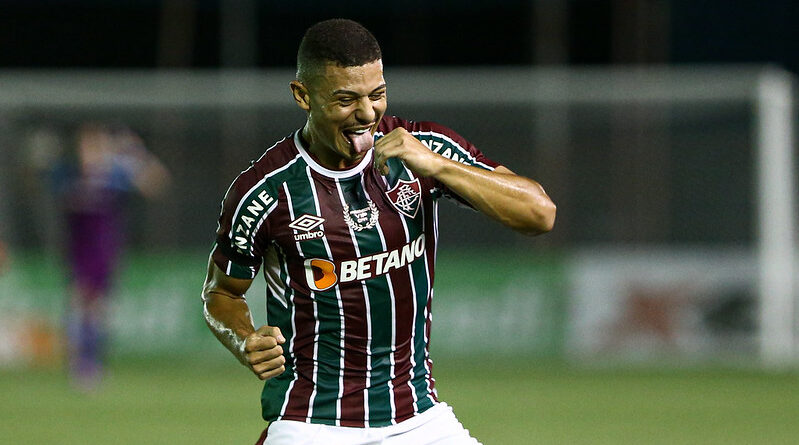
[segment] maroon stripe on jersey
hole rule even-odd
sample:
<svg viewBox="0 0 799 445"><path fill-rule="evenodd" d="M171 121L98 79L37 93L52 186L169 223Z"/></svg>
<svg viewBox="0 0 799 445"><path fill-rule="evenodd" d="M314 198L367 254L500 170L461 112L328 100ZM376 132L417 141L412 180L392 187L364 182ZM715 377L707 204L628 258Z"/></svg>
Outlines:
<svg viewBox="0 0 799 445"><path fill-rule="evenodd" d="M297 376L288 395L288 403L282 416L286 420L305 421L308 416L310 404L310 398L314 389L313 377L314 367L314 341L315 333L314 304L311 298L298 292L294 292L293 302L295 306L295 335L293 348L295 357L294 370Z"/></svg>
<svg viewBox="0 0 799 445"><path fill-rule="evenodd" d="M256 441L255 445L264 445L268 434L269 424L263 431L257 442Z"/></svg>
<svg viewBox="0 0 799 445"><path fill-rule="evenodd" d="M369 312L367 308L365 291L359 281L352 282L340 284L341 305L344 317L344 329L343 350L344 356L343 383L341 390L341 412L339 413L340 425L350 427L366 427L365 392L367 381L368 352L367 347L369 339L368 322ZM320 216L325 218L325 233L347 234L347 238L342 240L327 240L334 258L354 258L358 256L354 246L355 241L349 239L349 230L343 217L343 207L339 199L320 200L322 207ZM314 171L312 175L316 181L322 184L327 183L335 191L334 181L321 175Z"/></svg>
<svg viewBox="0 0 799 445"><path fill-rule="evenodd" d="M437 234L435 234L435 224L438 217L432 202L427 202L423 210L426 215L432 215L432 217L427 218L425 222L425 232L431 235L426 238L426 253L427 269L430 281L429 284L426 312L425 330L424 334L425 338L425 348L426 366L428 373L429 392L434 400L438 402L435 390L435 383L432 370L433 366L429 350L431 341L430 338L432 322L432 306L434 282L434 277L437 242Z"/></svg>
<svg viewBox="0 0 799 445"><path fill-rule="evenodd" d="M396 341L394 358L395 362L394 376L392 382L397 423L413 416L415 410L413 392L409 384L411 373L412 330L415 317L413 294L411 287L412 279L410 272L411 266L409 265L403 269L392 272L390 276L395 291L395 335Z"/></svg>
<svg viewBox="0 0 799 445"><path fill-rule="evenodd" d="M427 340L425 348L426 364L428 372L428 376L429 392L435 402L439 402L435 391L435 381L433 377L433 363L430 357L429 349L432 320L432 314L431 310L432 304L432 298L428 298L428 303L426 308L427 312L425 327L425 336Z"/></svg>
<svg viewBox="0 0 799 445"><path fill-rule="evenodd" d="M412 331L415 318L413 282L410 265L393 271L388 274L393 291L394 305L395 345L394 361L395 367L392 382L395 419L398 422L411 418L415 413L413 389L409 383L411 376ZM399 237L393 241L396 245L402 245L414 240L407 237L403 224L402 217L393 207L380 187L385 180L373 170L367 170L364 182L366 186L366 191L372 200L381 202L381 207L385 205L385 211L381 211L379 218L379 225L387 243L392 243L390 237Z"/></svg>
<svg viewBox="0 0 799 445"><path fill-rule="evenodd" d="M361 315L369 316L366 308L365 295L359 283L354 283L352 288L342 288L342 303L344 314L344 324L345 330L344 349L343 391L341 401L341 426L358 427L365 427L365 392L367 380L368 353L367 348L369 337L367 322Z"/></svg>
<svg viewBox="0 0 799 445"><path fill-rule="evenodd" d="M427 270L429 277L429 288L428 293L433 288L437 242L438 235L436 234L435 225L438 217L432 201L425 201L423 209L425 215L431 215L431 217L426 218L425 225L426 241L425 252L427 259Z"/></svg>
<svg viewBox="0 0 799 445"><path fill-rule="evenodd" d="M369 312L366 308L366 295L360 281L340 284L341 303L344 313L344 375L341 401L340 426L366 427L365 395L369 354L367 347L369 340L369 331L368 322ZM359 256L355 249L355 241L350 239L350 230L343 218L344 208L339 199L327 199L322 201L323 206L321 216L325 218L325 232L347 234L347 238L341 242L329 242L332 253L335 258L355 258ZM335 182L330 179L311 172L317 181Z"/></svg>
<svg viewBox="0 0 799 445"><path fill-rule="evenodd" d="M294 144L293 137L287 137L278 142L268 149L250 168L255 171L254 181L249 185L253 185L258 181L266 175L282 167L292 161L297 156L298 151Z"/></svg>

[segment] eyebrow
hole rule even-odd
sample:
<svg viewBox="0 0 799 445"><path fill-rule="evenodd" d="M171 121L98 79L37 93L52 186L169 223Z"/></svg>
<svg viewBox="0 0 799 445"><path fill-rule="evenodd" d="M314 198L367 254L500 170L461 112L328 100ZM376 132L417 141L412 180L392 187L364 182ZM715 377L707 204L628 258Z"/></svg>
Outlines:
<svg viewBox="0 0 799 445"><path fill-rule="evenodd" d="M349 90L348 90L343 89L333 90L332 95L344 94L347 95L359 96L360 95L356 92ZM381 89L383 89L387 87L387 83L384 83L372 90L369 94L372 94Z"/></svg>

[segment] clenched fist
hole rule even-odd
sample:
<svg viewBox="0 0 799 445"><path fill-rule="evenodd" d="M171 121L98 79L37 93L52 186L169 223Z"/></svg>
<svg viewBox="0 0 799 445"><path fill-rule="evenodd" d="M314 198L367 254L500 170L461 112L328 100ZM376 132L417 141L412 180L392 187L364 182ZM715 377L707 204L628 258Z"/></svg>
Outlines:
<svg viewBox="0 0 799 445"><path fill-rule="evenodd" d="M285 371L285 358L283 355L283 349L280 345L286 341L278 327L270 326L263 326L245 338L244 347L244 356L248 365L255 374L262 380L267 380L277 376Z"/></svg>

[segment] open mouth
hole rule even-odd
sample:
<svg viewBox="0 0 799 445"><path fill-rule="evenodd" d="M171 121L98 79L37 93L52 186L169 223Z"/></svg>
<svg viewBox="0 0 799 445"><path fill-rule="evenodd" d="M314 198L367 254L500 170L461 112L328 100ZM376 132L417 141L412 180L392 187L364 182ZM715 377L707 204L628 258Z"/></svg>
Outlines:
<svg viewBox="0 0 799 445"><path fill-rule="evenodd" d="M356 137L365 133L368 132L371 127L366 128L354 130L350 129L348 130L344 130L343 132L348 138L352 137Z"/></svg>
<svg viewBox="0 0 799 445"><path fill-rule="evenodd" d="M369 131L371 127L354 130L345 130L342 132L357 153L362 153L373 147L374 139L370 131Z"/></svg>

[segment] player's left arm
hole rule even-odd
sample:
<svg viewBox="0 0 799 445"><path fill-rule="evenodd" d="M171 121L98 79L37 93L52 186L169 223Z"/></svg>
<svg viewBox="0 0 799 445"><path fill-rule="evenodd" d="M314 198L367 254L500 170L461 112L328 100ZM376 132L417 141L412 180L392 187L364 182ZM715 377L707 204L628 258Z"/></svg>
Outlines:
<svg viewBox="0 0 799 445"><path fill-rule="evenodd" d="M418 175L426 177L433 177L471 204L476 209L505 225L522 233L534 235L550 231L554 225L556 210L556 206L538 182L516 174L504 166L500 166L491 171L453 161L431 151L405 129L400 127L392 131L375 143L374 154L375 164L381 173L387 174L387 158L399 158Z"/></svg>

